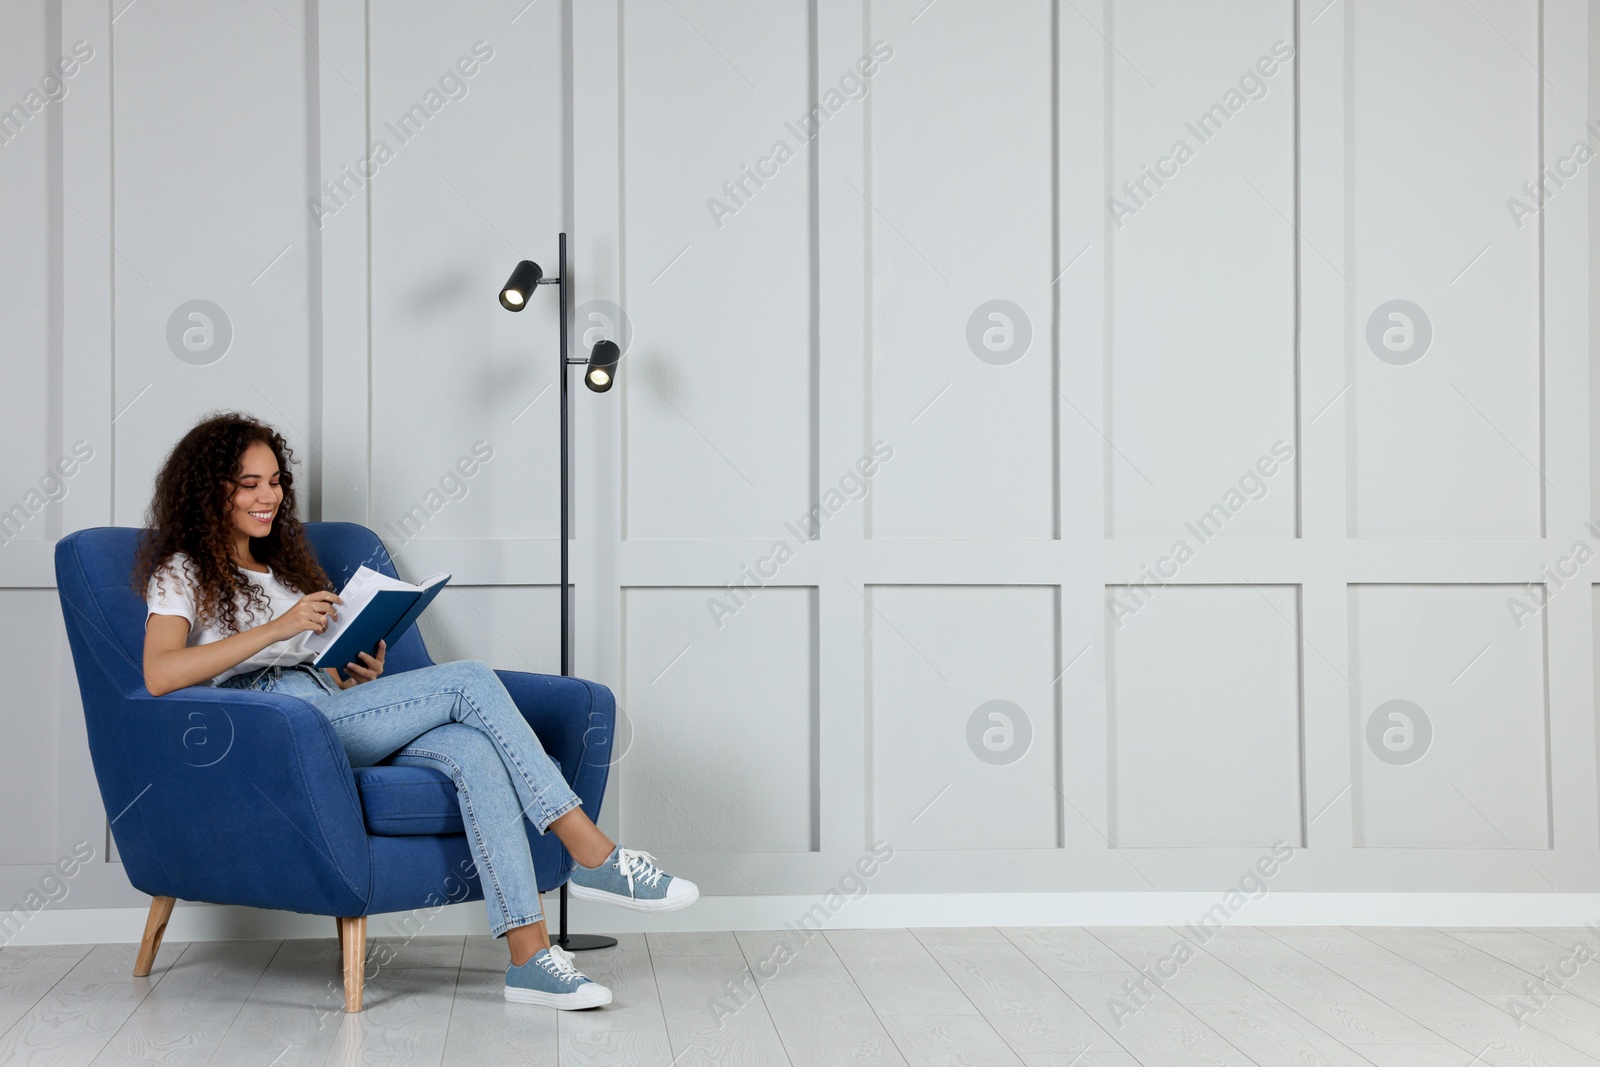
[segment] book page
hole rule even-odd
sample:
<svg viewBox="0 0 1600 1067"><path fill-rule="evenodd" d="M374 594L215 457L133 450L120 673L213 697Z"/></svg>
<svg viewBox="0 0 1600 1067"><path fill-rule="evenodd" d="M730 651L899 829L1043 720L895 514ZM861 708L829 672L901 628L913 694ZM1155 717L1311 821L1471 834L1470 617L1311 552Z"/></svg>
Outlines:
<svg viewBox="0 0 1600 1067"><path fill-rule="evenodd" d="M319 654L330 648L340 635L360 614L378 591L386 589L420 592L449 577L449 573L443 572L430 576L419 586L391 577L362 564L351 577L339 594L344 603L337 605L339 618L331 623L328 629L320 634L308 631L310 635L305 642L305 648Z"/></svg>
<svg viewBox="0 0 1600 1067"><path fill-rule="evenodd" d="M319 654L327 650L350 623L354 621L381 588L415 588L380 573L362 564L338 594L344 603L337 605L339 618L331 622L327 630L321 633L314 633L306 640L305 647Z"/></svg>

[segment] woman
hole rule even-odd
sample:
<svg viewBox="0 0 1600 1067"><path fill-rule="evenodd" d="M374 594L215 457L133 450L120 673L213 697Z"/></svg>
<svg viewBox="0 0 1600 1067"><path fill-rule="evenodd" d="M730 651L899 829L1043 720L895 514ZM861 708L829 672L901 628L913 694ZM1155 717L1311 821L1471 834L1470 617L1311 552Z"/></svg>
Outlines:
<svg viewBox="0 0 1600 1067"><path fill-rule="evenodd" d="M506 999L567 1009L607 1005L612 993L574 968L570 955L547 939L523 814L542 832L553 831L573 858L572 895L648 911L676 910L697 900L697 886L664 873L647 853L618 848L594 825L493 671L480 661L447 662L383 678L385 645L343 668L318 670L304 641L336 620L340 603L298 520L289 445L274 429L247 416L225 411L203 419L176 445L159 472L132 580L148 604L143 669L147 688L155 697L192 684L286 692L312 701L329 719L354 767L387 763L441 769L456 782L464 822L469 826L493 936L505 935L511 957L505 980Z"/></svg>

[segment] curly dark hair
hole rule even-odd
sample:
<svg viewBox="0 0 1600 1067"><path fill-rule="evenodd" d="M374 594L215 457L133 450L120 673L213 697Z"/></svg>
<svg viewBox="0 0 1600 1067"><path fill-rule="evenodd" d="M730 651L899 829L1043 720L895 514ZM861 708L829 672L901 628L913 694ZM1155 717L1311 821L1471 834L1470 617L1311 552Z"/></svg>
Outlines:
<svg viewBox="0 0 1600 1067"><path fill-rule="evenodd" d="M180 550L192 561L198 581L198 620L213 619L224 634L239 632L235 600L241 594L265 616L271 609L259 587L245 578L235 567L230 509L246 448L258 441L267 444L276 455L283 497L276 520L267 535L250 540L250 551L285 585L304 594L333 588L330 578L318 562L297 514L297 500L291 468L294 453L283 436L270 426L237 411L210 411L176 444L155 478L153 499L146 513L146 529L137 550L131 585L143 600L150 578Z"/></svg>

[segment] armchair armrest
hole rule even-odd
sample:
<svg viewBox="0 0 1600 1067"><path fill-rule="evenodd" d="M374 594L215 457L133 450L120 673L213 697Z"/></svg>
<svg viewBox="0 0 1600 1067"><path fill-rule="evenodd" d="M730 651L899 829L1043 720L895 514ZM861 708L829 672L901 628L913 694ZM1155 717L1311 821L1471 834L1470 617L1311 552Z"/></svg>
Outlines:
<svg viewBox="0 0 1600 1067"><path fill-rule="evenodd" d="M192 686L156 698L141 689L120 702L109 741L117 751L94 753L98 778L123 863L134 886L149 894L326 915L362 915L371 896L372 864L362 812L348 760L329 721L308 702L286 694Z"/></svg>
<svg viewBox="0 0 1600 1067"><path fill-rule="evenodd" d="M508 670L494 671L552 759L556 762L574 792L582 798L588 817L597 821L609 774L616 718L614 694L603 684L579 678Z"/></svg>

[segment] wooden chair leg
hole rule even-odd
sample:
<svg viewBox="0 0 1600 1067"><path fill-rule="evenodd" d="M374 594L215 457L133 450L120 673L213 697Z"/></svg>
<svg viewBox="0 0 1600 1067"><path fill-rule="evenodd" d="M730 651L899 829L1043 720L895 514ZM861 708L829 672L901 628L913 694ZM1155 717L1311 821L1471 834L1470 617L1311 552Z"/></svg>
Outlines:
<svg viewBox="0 0 1600 1067"><path fill-rule="evenodd" d="M338 918L340 933L346 1013L361 1012L364 975L366 931L366 916Z"/></svg>
<svg viewBox="0 0 1600 1067"><path fill-rule="evenodd" d="M345 939L345 920L336 916L336 928L340 947L341 959L342 961Z"/></svg>
<svg viewBox="0 0 1600 1067"><path fill-rule="evenodd" d="M134 976L142 977L149 975L169 921L176 899L170 896L157 896L152 898L145 929L133 971Z"/></svg>

